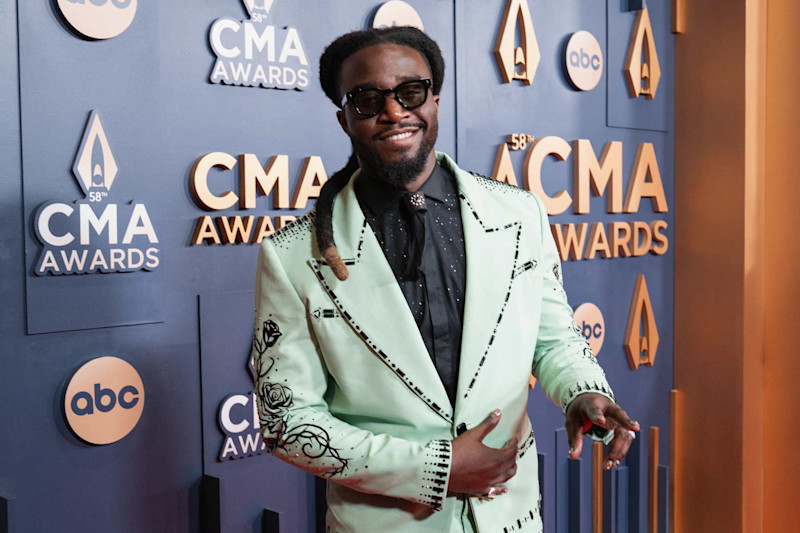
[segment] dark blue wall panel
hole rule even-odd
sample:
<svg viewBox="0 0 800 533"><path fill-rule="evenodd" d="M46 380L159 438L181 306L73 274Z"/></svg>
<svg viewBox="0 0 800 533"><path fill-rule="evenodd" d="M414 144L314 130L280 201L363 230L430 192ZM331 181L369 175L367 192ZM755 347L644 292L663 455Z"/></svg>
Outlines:
<svg viewBox="0 0 800 533"><path fill-rule="evenodd" d="M252 391L246 360L252 325L256 245L189 245L198 216L299 215L293 210L273 210L271 198L258 197L256 208L205 212L192 197L189 178L193 163L206 152L255 153L263 165L274 154L289 157L290 191L295 189L304 157L320 156L329 175L345 163L350 147L335 118L335 108L320 91L315 66L324 46L341 33L365 27L381 1L275 0L268 19L273 25L296 27L309 61L310 87L303 91L225 86L208 82L215 58L207 37L216 18L247 19L242 0L205 0L193 2L140 2L134 23L120 36L103 42L80 38L64 25L53 0L27 0L0 4L0 169L0 271L2 300L0 370L0 495L10 501L9 531L200 531L200 487L203 474L219 479L220 521L223 531L260 531L264 509L279 513L282 531L312 531L316 521L314 479L264 454L233 460L218 459L226 436L218 421L219 406L228 395ZM655 213L646 199L637 214L606 214L604 198L592 198L590 215L565 213L551 217L554 223L667 220L670 250L666 255L565 262L564 273L571 304L594 302L605 315L606 337L600 359L624 407L645 426L661 426L661 457L668 457L668 392L672 385L673 235L674 212L673 83L674 51L667 0L648 2L663 75L655 101L629 99L621 69L636 13L627 10L627 1L528 0L542 57L532 86L503 83L492 52L506 1L448 0L409 0L443 50L448 69L441 99L439 149L455 156L463 167L490 175L498 145L511 133L590 139L598 155L607 141L622 141L625 186L639 142L654 143L670 213ZM151 272L36 277L32 271L41 249L33 228L36 209L47 201L84 201L71 169L91 110L98 111L120 170L108 201L145 203L159 238L160 266ZM61 404L67 380L86 360L112 354L129 361L140 372L148 398L139 425L123 441L100 447L84 444L67 429ZM568 470L562 415L536 388L529 405L543 460L546 532L568 531L570 498L580 499L581 514L572 521L588 532L590 455ZM645 273L661 339L655 365L630 371L622 345L635 279ZM576 92L564 78L562 53L568 36L579 29L594 33L606 58L605 78L592 93ZM615 494L627 493L626 502L614 501L616 521L631 531L643 531L646 523L646 439L643 435ZM544 163L545 190L571 189L572 163ZM212 174L213 191L236 190L236 170ZM522 180L523 151L510 153L517 177Z"/></svg>

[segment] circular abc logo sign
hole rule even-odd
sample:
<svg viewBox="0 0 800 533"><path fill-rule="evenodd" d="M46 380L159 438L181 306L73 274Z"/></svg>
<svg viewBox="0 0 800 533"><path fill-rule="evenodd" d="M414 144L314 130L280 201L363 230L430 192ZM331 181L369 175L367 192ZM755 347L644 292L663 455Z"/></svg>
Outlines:
<svg viewBox="0 0 800 533"><path fill-rule="evenodd" d="M57 0L57 4L67 22L80 34L93 39L108 39L118 36L128 28L132 22L136 12L138 0Z"/></svg>
<svg viewBox="0 0 800 533"><path fill-rule="evenodd" d="M66 419L74 432L84 441L94 444L110 444L123 438L137 425L143 410L145 398L143 383L137 371L127 362L116 357L107 356L93 359L82 366L73 376L66 389L64 403Z"/></svg>
<svg viewBox="0 0 800 533"><path fill-rule="evenodd" d="M424 31L423 23L421 18L414 8L406 2L398 0L392 0L383 4L377 11L373 20L373 28L379 28L401 26L411 26Z"/></svg>
<svg viewBox="0 0 800 533"><path fill-rule="evenodd" d="M566 67L570 80L575 87L581 90L587 91L594 89L600 81L603 71L603 55L599 43L593 35L586 31L578 31L572 35L568 43L566 51Z"/></svg>
<svg viewBox="0 0 800 533"><path fill-rule="evenodd" d="M587 340L592 351L596 356L600 351L604 342L605 328L604 319L602 313L598 307L592 303L584 303L574 310L574 320L576 325Z"/></svg>

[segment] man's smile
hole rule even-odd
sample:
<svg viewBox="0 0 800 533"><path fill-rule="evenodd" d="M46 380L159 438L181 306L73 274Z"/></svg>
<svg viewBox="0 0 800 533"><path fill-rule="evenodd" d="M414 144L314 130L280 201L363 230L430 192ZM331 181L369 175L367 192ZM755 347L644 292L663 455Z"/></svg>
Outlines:
<svg viewBox="0 0 800 533"><path fill-rule="evenodd" d="M405 146L414 142L418 136L417 134L424 130L424 126L419 125L400 128L393 128L376 135L376 141L391 146Z"/></svg>

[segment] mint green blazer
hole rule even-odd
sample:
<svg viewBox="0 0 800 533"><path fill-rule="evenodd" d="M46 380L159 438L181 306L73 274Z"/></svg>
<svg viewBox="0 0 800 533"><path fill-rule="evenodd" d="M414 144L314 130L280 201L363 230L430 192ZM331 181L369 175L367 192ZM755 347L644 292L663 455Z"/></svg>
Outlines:
<svg viewBox="0 0 800 533"><path fill-rule="evenodd" d="M603 373L574 322L561 281L560 264L542 202L527 191L462 171L448 155L437 154L438 162L455 176L459 189L467 262L467 282L457 400L452 407L393 273L357 202L353 187L357 172L335 199L332 224L338 249L349 270L349 280L339 281L321 257L314 233L314 212L307 214L264 241L260 250L256 289L256 322L253 346L260 423L268 450L278 458L328 480L328 532L460 532L469 506L479 532L542 531L536 445L526 409L531 371L549 398L564 410L576 395L593 390L614 399ZM473 428L499 407L502 419L483 443L499 449L514 435L520 436L517 475L507 482L508 492L491 502L448 495L452 440L460 423Z"/></svg>

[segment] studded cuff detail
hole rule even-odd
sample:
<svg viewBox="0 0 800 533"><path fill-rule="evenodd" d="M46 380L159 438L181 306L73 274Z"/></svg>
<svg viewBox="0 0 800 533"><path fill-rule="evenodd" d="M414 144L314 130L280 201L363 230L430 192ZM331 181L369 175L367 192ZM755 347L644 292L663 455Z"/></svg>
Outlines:
<svg viewBox="0 0 800 533"><path fill-rule="evenodd" d="M590 384L587 380L582 383L579 383L569 388L567 394L562 403L562 409L565 414L570 404L578 395L589 392L598 393L603 395L616 402L614 394L610 387L604 383L600 384L596 381L594 381Z"/></svg>
<svg viewBox="0 0 800 533"><path fill-rule="evenodd" d="M451 442L447 440L433 440L426 446L423 476L423 483L419 497L419 502L432 508L437 511L442 510L447 491L451 464Z"/></svg>

